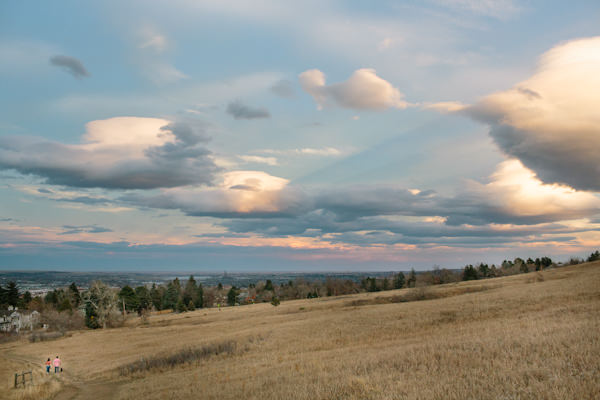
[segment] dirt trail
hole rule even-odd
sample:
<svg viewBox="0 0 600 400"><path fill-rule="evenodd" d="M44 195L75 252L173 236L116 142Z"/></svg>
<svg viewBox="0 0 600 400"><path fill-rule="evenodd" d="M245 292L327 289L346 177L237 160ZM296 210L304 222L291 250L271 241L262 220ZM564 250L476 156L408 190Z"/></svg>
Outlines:
<svg viewBox="0 0 600 400"><path fill-rule="evenodd" d="M69 371L64 371L57 376L64 386L53 398L63 400L87 400L91 399L100 400L107 400L116 398L120 387L122 383L102 380L86 381ZM5 357L23 364L33 369L40 367L39 363L17 356L11 353L5 353Z"/></svg>
<svg viewBox="0 0 600 400"><path fill-rule="evenodd" d="M114 399L118 393L119 383L104 381L99 382L93 382L69 383L54 397L63 400L82 400L95 399L99 400L110 399Z"/></svg>

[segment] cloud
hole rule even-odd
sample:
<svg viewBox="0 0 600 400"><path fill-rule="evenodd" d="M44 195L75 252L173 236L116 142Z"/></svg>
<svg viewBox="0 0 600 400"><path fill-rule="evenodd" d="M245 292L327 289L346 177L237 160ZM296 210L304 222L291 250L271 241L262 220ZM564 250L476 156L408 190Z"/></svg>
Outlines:
<svg viewBox="0 0 600 400"><path fill-rule="evenodd" d="M294 90L292 84L293 83L288 80L283 79L276 82L270 87L270 91L280 97L285 98L291 98L295 96Z"/></svg>
<svg viewBox="0 0 600 400"><path fill-rule="evenodd" d="M269 165L274 166L278 165L278 163L277 158L273 157L266 157L251 155L241 155L243 156L239 156L239 158L246 162L251 163L260 163Z"/></svg>
<svg viewBox="0 0 600 400"><path fill-rule="evenodd" d="M174 122L157 118L117 117L109 119L92 121L86 125L86 133L82 136L82 144L64 144L37 138L8 136L0 137L0 169L12 169L24 174L36 175L43 178L50 184L78 187L97 187L115 189L146 189L194 184L210 184L214 174L218 169L211 158L211 153L202 144L208 140L204 125L190 121Z"/></svg>
<svg viewBox="0 0 600 400"><path fill-rule="evenodd" d="M326 85L325 74L317 69L307 70L299 75L299 80L303 90L312 95L319 109L329 105L336 105L345 108L361 110L384 110L390 108L405 108L409 105L403 98L403 94L388 82L377 76L375 69L357 69L348 80L344 82Z"/></svg>
<svg viewBox="0 0 600 400"><path fill-rule="evenodd" d="M522 8L512 0L433 0L433 2L446 7L454 9L466 11L474 14L502 19L506 19L518 14L522 11Z"/></svg>
<svg viewBox="0 0 600 400"><path fill-rule="evenodd" d="M516 159L499 164L496 172L490 176L487 183L468 182L456 196L443 196L431 190L418 190L386 185L359 185L334 188L291 186L287 180L256 171L235 171L224 174L221 183L212 188L195 188L191 187L164 189L161 194L125 196L122 201L147 207L173 209L178 209L188 215L243 219L249 222L223 220L220 223L236 232L251 232L278 235L301 235L307 232L328 233L373 230L389 231L401 235L408 221L414 224L413 232L419 224L456 228L443 228L457 236L461 230L475 231L473 227L494 224L521 226L553 223L559 221L592 218L600 212L600 200L597 196L562 186L544 184Z"/></svg>
<svg viewBox="0 0 600 400"><path fill-rule="evenodd" d="M237 99L236 101L229 103L227 107L226 112L232 116L236 119L254 119L269 118L271 116L267 108L261 107L256 108L246 105Z"/></svg>
<svg viewBox="0 0 600 400"><path fill-rule="evenodd" d="M55 55L50 58L49 61L51 65L63 68L67 72L74 76L76 78L81 79L79 78L89 77L90 75L84 66L81 61L73 57L61 55Z"/></svg>
<svg viewBox="0 0 600 400"><path fill-rule="evenodd" d="M189 187L163 189L160 194L132 194L123 196L121 200L127 203L146 207L170 209L178 209L189 215L196 216L210 216L224 218L251 216L264 216L279 215L296 206L301 199L286 189L288 180L270 175L261 171L245 171L241 170L224 173L221 177L220 183L211 188Z"/></svg>
<svg viewBox="0 0 600 400"><path fill-rule="evenodd" d="M139 40L138 48L143 49L152 50L158 53L162 53L167 49L168 43L166 36L156 31L154 28L146 26L138 32Z"/></svg>
<svg viewBox="0 0 600 400"><path fill-rule="evenodd" d="M64 231L59 235L65 235L85 233L93 233L91 234L99 233L103 233L112 232L114 230L95 225L87 225L79 226L67 225L63 225Z"/></svg>
<svg viewBox="0 0 600 400"><path fill-rule="evenodd" d="M454 113L462 111L468 108L469 106L464 104L460 102L452 101L445 102L425 103L422 107L426 109L431 109L445 114L450 113Z"/></svg>
<svg viewBox="0 0 600 400"><path fill-rule="evenodd" d="M157 86L171 85L189 77L173 65L167 58L166 51L170 46L168 38L154 27L150 26L144 26L135 33L137 44L137 51L132 54L133 61L138 64L142 75Z"/></svg>
<svg viewBox="0 0 600 400"><path fill-rule="evenodd" d="M536 72L528 79L507 90L489 95L475 105L465 108L462 112L491 126L490 133L496 144L509 156L518 158L527 167L533 170L542 181L549 183L559 183L583 190L600 191L600 114L598 107L600 100L600 37L573 40L560 44L542 55Z"/></svg>
<svg viewBox="0 0 600 400"><path fill-rule="evenodd" d="M145 77L156 85L161 85L172 84L189 77L186 74L180 71L172 65L160 60L154 60L151 62L144 63L142 72Z"/></svg>
<svg viewBox="0 0 600 400"><path fill-rule="evenodd" d="M267 149L258 150L257 153L274 154L280 154L289 156L292 155L299 155L322 156L339 156L343 154L342 150L332 147L324 147L320 148L301 148L285 150Z"/></svg>
<svg viewBox="0 0 600 400"><path fill-rule="evenodd" d="M539 218L543 221L576 219L592 216L600 211L600 198L593 194L586 192L579 192L567 186L554 184L545 184L536 176L534 172L524 167L520 160L512 159L501 163L490 178L490 182L486 184L471 182L468 186L465 197L475 198L482 196L478 200L481 204L485 204L498 215L504 214L519 218Z"/></svg>

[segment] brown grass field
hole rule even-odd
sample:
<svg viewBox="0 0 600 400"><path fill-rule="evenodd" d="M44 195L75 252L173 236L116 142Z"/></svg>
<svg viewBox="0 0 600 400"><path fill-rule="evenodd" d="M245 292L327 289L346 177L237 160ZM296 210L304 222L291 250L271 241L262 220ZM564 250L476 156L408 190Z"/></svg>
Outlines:
<svg viewBox="0 0 600 400"><path fill-rule="evenodd" d="M2 397L13 399L266 399L600 399L600 261L541 272L487 280L347 296L282 302L278 307L266 304L151 316L145 325L138 317L131 317L123 328L76 332L67 337L48 342L30 343L24 340L0 345ZM12 389L14 372L32 368L36 371L35 386L27 389ZM60 377L45 377L42 368L43 360L61 355L65 371ZM195 357L180 357L183 349L195 349Z"/></svg>

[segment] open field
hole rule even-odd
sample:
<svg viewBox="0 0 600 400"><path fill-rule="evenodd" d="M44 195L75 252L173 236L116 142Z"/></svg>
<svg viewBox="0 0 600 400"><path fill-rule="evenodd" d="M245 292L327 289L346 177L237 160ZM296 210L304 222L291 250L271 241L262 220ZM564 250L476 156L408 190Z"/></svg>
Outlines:
<svg viewBox="0 0 600 400"><path fill-rule="evenodd" d="M131 318L124 328L78 332L54 341L34 343L20 341L0 345L1 370L2 396L10 399L25 398L22 390L10 390L14 371L42 364L46 357L62 356L65 373L60 378L62 389L52 378L47 378L48 393L61 393L55 398L176 399L194 398L215 399L595 399L600 398L600 261L564 268L487 280L347 296L283 302L279 307L265 304L152 316L145 325L139 318ZM195 349L195 357L180 357L184 348Z"/></svg>

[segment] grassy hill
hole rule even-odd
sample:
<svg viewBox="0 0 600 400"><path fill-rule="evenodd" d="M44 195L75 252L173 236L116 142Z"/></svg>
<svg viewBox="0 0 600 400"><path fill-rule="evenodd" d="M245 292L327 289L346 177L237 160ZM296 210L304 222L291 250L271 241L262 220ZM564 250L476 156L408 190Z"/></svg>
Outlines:
<svg viewBox="0 0 600 400"><path fill-rule="evenodd" d="M54 394L61 399L107 398L122 399L238 399L600 399L600 261L558 269L487 280L347 296L283 302L279 307L266 304L151 316L146 322L132 317L123 328L78 332L55 341L35 343L21 341L0 345L2 396L9 398L41 398ZM35 368L37 387L10 391L15 370ZM60 378L45 378L41 372L43 360L59 354L66 370Z"/></svg>

